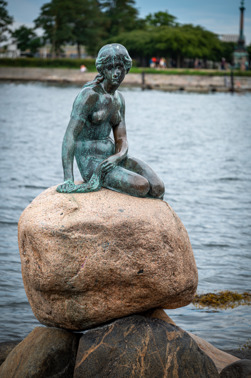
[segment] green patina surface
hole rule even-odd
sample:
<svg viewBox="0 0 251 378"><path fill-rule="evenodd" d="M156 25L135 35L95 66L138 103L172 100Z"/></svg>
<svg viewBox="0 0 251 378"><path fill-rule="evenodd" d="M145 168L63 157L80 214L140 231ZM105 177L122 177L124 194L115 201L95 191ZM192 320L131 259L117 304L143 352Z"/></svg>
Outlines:
<svg viewBox="0 0 251 378"><path fill-rule="evenodd" d="M126 134L124 97L117 89L130 69L132 61L125 47L119 44L110 44L103 47L100 51L96 60L96 66L99 73L93 81L86 84L79 93L74 102L70 121L64 137L62 149L62 158L64 174L64 183L57 187L57 191L63 193L83 193L97 191L102 187L139 197L163 198L164 192L164 187L163 183L152 169L145 163L139 160L128 156L128 143ZM75 156L84 183L80 185L75 185L73 171L73 160Z"/></svg>

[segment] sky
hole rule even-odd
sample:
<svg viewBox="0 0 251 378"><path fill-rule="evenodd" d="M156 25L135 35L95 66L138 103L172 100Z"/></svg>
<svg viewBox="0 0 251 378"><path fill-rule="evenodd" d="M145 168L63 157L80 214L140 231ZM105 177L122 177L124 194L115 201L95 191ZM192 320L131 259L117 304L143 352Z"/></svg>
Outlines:
<svg viewBox="0 0 251 378"><path fill-rule="evenodd" d="M143 17L150 13L154 13L158 11L167 11L171 14L177 17L177 21L183 24L186 23L191 23L195 25L200 25L218 34L239 34L239 12L240 0L136 0L135 3L139 11L139 15ZM24 24L31 27L33 21L39 14L41 6L45 3L50 2L50 0L7 0L9 14L14 17L16 27ZM247 44L251 44L251 0L245 0L245 7L244 32Z"/></svg>

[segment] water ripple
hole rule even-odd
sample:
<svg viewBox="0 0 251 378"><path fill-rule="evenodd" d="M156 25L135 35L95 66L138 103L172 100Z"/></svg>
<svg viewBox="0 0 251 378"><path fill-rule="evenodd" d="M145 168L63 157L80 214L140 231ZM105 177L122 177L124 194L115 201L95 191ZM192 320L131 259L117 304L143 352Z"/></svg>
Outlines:
<svg viewBox="0 0 251 378"><path fill-rule="evenodd" d="M250 94L238 96L227 94L193 94L123 89L126 105L126 119L130 154L148 162L164 180L166 188L165 198L180 217L188 231L194 251L199 273L198 293L225 290L247 291L251 286L250 276L251 242L251 159ZM0 307L1 341L25 337L39 322L33 317L22 283L21 268L17 242L17 222L24 208L46 188L61 182L63 178L61 164L61 144L70 114L73 101L79 89L73 86L59 86L34 83L0 83L1 118L0 137L0 201ZM184 308L167 311L177 324L222 348L237 347L247 339L251 319L250 308L243 306L225 311L197 310L191 305ZM81 179L77 172L76 179Z"/></svg>

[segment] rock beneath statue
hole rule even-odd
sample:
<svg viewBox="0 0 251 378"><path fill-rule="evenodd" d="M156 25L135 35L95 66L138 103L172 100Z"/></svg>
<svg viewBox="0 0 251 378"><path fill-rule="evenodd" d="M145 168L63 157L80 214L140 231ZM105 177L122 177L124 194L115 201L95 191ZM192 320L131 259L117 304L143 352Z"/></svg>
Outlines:
<svg viewBox="0 0 251 378"><path fill-rule="evenodd" d="M208 342L201 338L189 332L188 333L194 340L203 352L207 354L213 361L219 373L227 366L239 360L240 359L236 357L217 348Z"/></svg>
<svg viewBox="0 0 251 378"><path fill-rule="evenodd" d="M191 336L198 346L214 363L219 373L227 366L238 360L240 359L232 355L217 348L208 342L201 338L189 332L186 332ZM163 309L152 309L139 315L147 317L163 320L168 323L177 326L174 322L166 313Z"/></svg>
<svg viewBox="0 0 251 378"><path fill-rule="evenodd" d="M3 363L9 354L22 340L15 340L17 341L13 341L1 342L0 345L0 366Z"/></svg>
<svg viewBox="0 0 251 378"><path fill-rule="evenodd" d="M61 194L53 187L42 193L24 210L19 222L19 245L24 286L34 314L42 324L74 330L82 330L111 320L157 307L170 309L188 305L192 300L197 287L197 270L189 238L185 228L179 218L168 204L162 200L134 197L106 189L86 194Z"/></svg>
<svg viewBox="0 0 251 378"><path fill-rule="evenodd" d="M235 362L228 366L223 369L220 375L221 378L251 378L251 361L247 359L243 359Z"/></svg>
<svg viewBox="0 0 251 378"><path fill-rule="evenodd" d="M72 377L74 369L77 351L79 336L64 330L41 327L37 327L21 342L11 351L5 361L0 368L0 378L32 377L34 378L45 377L55 377L59 378Z"/></svg>
<svg viewBox="0 0 251 378"><path fill-rule="evenodd" d="M80 339L75 368L74 373L74 378L91 377L101 378L104 377L133 377L156 378L163 377L214 378L219 377L217 370L212 360L205 354L200 349L190 336L178 327L159 319L152 319L137 315L133 315L122 319L117 320L110 324L91 330L86 331Z"/></svg>

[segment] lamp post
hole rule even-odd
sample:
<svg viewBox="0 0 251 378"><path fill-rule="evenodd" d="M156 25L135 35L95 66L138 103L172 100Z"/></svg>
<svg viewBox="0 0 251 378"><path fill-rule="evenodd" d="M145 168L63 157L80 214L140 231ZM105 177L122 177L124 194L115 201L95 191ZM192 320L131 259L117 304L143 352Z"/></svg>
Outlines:
<svg viewBox="0 0 251 378"><path fill-rule="evenodd" d="M240 12L240 30L239 35L238 44L240 47L244 47L245 45L244 28L244 13L245 9L244 4L244 0L241 1Z"/></svg>
<svg viewBox="0 0 251 378"><path fill-rule="evenodd" d="M245 45L244 28L244 10L245 12L244 0L241 0L240 8L240 28L238 41L234 54L234 62L235 68L245 70L245 68L248 62L248 56Z"/></svg>

